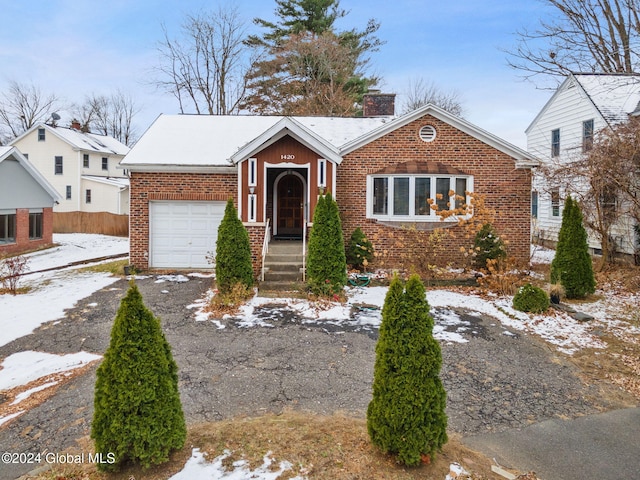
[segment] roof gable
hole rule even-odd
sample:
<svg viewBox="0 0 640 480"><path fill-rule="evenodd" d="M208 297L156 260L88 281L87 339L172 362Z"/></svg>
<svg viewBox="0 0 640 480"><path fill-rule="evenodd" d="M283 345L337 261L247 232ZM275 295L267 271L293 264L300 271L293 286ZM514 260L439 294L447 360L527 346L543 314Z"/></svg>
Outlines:
<svg viewBox="0 0 640 480"><path fill-rule="evenodd" d="M339 164L343 158L338 154L337 148L314 132L292 117L283 117L282 119L244 146L231 156L231 162L237 163L250 157L288 135L295 139L302 144L318 153L324 158Z"/></svg>
<svg viewBox="0 0 640 480"><path fill-rule="evenodd" d="M33 165L16 147L10 146L0 146L0 163L8 159L13 159L19 163L29 174L43 189L54 201L59 201L61 198L57 191Z"/></svg>
<svg viewBox="0 0 640 480"><path fill-rule="evenodd" d="M640 75L618 74L619 75L610 74L575 74L574 77L578 83L605 120L609 125L622 122L627 119L629 114L635 111L640 101Z"/></svg>
<svg viewBox="0 0 640 480"><path fill-rule="evenodd" d="M445 123L514 158L517 167L526 168L537 166L539 162L531 154L488 132L474 125L462 118L455 116L441 108L432 104L428 104L391 121L364 135L348 143L341 148L341 154L346 155L384 136L425 116L430 115Z"/></svg>
<svg viewBox="0 0 640 480"><path fill-rule="evenodd" d="M625 74L570 74L556 90L524 132L528 134L538 121L556 101L559 97L572 88L577 88L581 96L593 109L595 114L599 115L604 122L609 125L622 122L633 112L637 109L640 102L640 76Z"/></svg>

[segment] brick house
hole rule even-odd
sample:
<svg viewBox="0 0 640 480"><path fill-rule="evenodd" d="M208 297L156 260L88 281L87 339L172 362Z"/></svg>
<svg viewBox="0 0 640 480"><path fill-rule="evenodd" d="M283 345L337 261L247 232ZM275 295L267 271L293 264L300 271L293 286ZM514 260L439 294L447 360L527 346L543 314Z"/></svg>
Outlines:
<svg viewBox="0 0 640 480"><path fill-rule="evenodd" d="M59 196L55 190L18 149L14 147L0 146L0 256L7 254L14 254L52 244L53 226L53 206L59 200Z"/></svg>
<svg viewBox="0 0 640 480"><path fill-rule="evenodd" d="M318 194L331 192L339 204L346 239L358 225L373 242L377 251L388 251L390 259L399 258L403 251L391 237L402 238L402 226L411 224L426 230L445 225L458 229L455 222L443 222L426 205L429 198L436 201L436 194L445 193L444 209L451 191L485 193L487 206L499 212L495 227L510 242L510 254L522 260L529 259L531 168L538 164L528 153L431 104L400 117L393 117L393 98L386 94L365 99L365 116L358 118L250 116L160 116L124 159L120 166L129 170L131 183L130 260L136 268L212 268L206 259L206 252L214 252L217 230L227 199L233 198L250 236L256 274L261 269L263 248L271 239L297 239L301 247L311 225ZM451 246L452 259L456 256L457 246Z"/></svg>

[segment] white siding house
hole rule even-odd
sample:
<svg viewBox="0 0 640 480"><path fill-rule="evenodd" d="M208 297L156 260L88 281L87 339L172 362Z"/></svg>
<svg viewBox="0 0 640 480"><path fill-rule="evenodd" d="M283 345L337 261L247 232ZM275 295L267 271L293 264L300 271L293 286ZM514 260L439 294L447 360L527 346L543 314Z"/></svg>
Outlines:
<svg viewBox="0 0 640 480"><path fill-rule="evenodd" d="M623 74L572 74L566 78L526 130L528 151L550 167L564 164L588 152L595 136L602 130L627 120L630 114L636 111L640 100L640 76ZM534 176L532 187L532 213L533 219L532 232L534 240L556 242L562 219L562 208L567 194L583 188L576 181L569 185L556 184L538 171ZM623 217L611 230L617 251L629 254L634 254L635 237L633 230L633 219ZM598 254L601 246L595 234L589 232L589 246Z"/></svg>
<svg viewBox="0 0 640 480"><path fill-rule="evenodd" d="M107 212L115 214L129 214L128 196L129 182L125 171L119 168L119 163L129 151L129 147L108 136L82 132L79 128L65 128L42 123L36 125L10 143L19 148L35 167L57 191L61 198L59 204L55 206L54 212Z"/></svg>

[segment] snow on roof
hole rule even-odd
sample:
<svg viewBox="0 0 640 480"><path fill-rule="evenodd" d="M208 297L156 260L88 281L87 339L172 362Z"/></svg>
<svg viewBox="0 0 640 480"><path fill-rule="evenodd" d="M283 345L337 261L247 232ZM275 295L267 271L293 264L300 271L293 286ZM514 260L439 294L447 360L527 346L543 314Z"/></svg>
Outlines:
<svg viewBox="0 0 640 480"><path fill-rule="evenodd" d="M121 188L128 188L130 183L128 178L116 177L106 177L87 175L82 175L82 178L86 180L93 181Z"/></svg>
<svg viewBox="0 0 640 480"><path fill-rule="evenodd" d="M231 159L236 152L287 117L279 116L251 116L245 115L223 116L193 115L160 115L120 164L127 168L146 165L232 166ZM391 117L363 118L343 117L290 117L326 142L339 147L371 131L389 121Z"/></svg>
<svg viewBox="0 0 640 480"><path fill-rule="evenodd" d="M608 123L613 124L621 122L627 119L629 114L633 112L637 107L640 101L640 76L636 75L620 74L574 74L574 77L590 98L603 117Z"/></svg>
<svg viewBox="0 0 640 480"><path fill-rule="evenodd" d="M120 155L126 155L131 149L120 142L113 137L91 133L86 133L72 128L54 127L48 126L57 135L78 149L94 151L100 153Z"/></svg>

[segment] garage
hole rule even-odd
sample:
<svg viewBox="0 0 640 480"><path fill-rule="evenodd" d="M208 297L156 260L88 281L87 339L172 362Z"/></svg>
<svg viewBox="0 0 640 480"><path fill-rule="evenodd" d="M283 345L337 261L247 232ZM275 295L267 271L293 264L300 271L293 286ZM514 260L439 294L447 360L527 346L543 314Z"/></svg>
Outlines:
<svg viewBox="0 0 640 480"><path fill-rule="evenodd" d="M212 201L193 202L187 201L151 201L149 207L149 245L150 249L149 258L149 268L191 269L210 269L214 266L207 261L207 255L215 252L218 228L223 218L226 202Z"/></svg>

